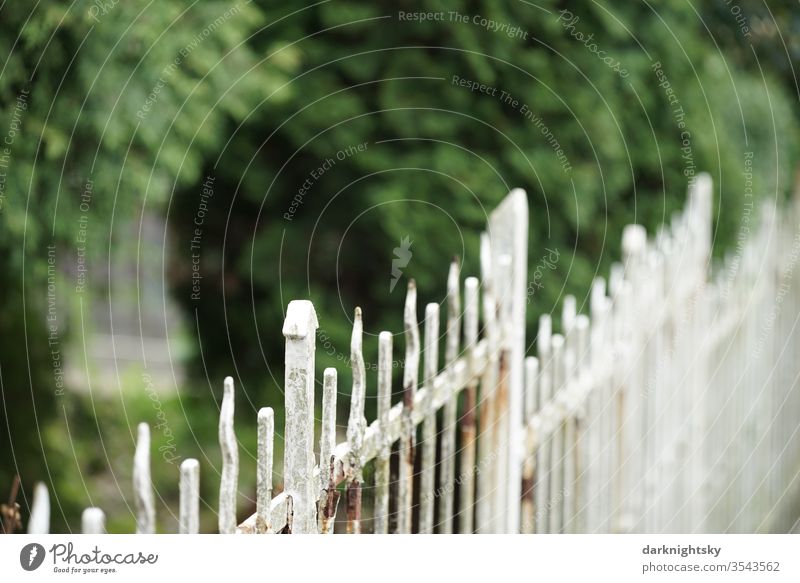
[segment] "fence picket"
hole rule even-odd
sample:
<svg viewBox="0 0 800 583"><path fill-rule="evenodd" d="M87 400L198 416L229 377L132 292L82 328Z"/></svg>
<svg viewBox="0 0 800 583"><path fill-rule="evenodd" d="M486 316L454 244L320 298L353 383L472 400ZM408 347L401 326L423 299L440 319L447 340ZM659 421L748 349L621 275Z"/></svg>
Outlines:
<svg viewBox="0 0 800 583"><path fill-rule="evenodd" d="M475 356L475 352L478 341L479 311L479 280L473 276L465 280L464 342L469 371L469 381L465 390L464 411L461 421L461 455L460 476L461 484L459 513L460 517L459 532L472 534L474 530L476 459L476 408L478 377L478 369Z"/></svg>
<svg viewBox="0 0 800 583"><path fill-rule="evenodd" d="M456 444L456 421L458 405L458 396L456 392L456 383L452 380L449 384L452 394L447 400L444 407L441 454L441 474L440 487L442 494L439 509L439 532L443 534L451 534L453 530L453 508L455 488ZM445 364L448 374L454 375L454 366L459 354L461 317L459 266L457 259L451 263L448 275L447 286L447 314Z"/></svg>
<svg viewBox="0 0 800 583"><path fill-rule="evenodd" d="M416 440L416 426L412 419L418 381L420 348L419 331L417 321L416 304L417 294L414 280L409 280L404 312L405 343L406 347L403 380L403 397L402 424L403 428L400 451L398 497L398 512L397 529L400 534L411 534L412 522L414 466L414 459Z"/></svg>
<svg viewBox="0 0 800 583"><path fill-rule="evenodd" d="M293 515L292 532L302 534L317 532L316 504L317 498L317 483L313 476L315 466L314 447L314 359L316 335L318 324L316 313L311 302L304 300L294 300L289 303L283 328L283 334L286 339L285 366L285 406L286 410L284 468L285 491L292 499Z"/></svg>
<svg viewBox="0 0 800 583"><path fill-rule="evenodd" d="M33 499L27 530L28 534L49 534L50 522L50 509L49 494L46 485L39 481L35 486L34 490Z"/></svg>
<svg viewBox="0 0 800 583"><path fill-rule="evenodd" d="M535 532L535 498L534 477L536 469L535 455L531 450L535 447L531 442L536 439L535 434L532 438L526 435L527 449L523 464L522 492L521 533L526 534L531 534ZM526 424L532 422L538 403L539 361L536 357L530 356L525 359L525 410L524 419Z"/></svg>
<svg viewBox="0 0 800 583"><path fill-rule="evenodd" d="M219 422L219 441L222 454L222 468L220 484L219 509L218 525L220 534L232 534L236 532L236 499L238 487L238 445L234 430L234 383L232 377L226 377L224 381L224 391Z"/></svg>
<svg viewBox="0 0 800 583"><path fill-rule="evenodd" d="M351 395L351 406L347 432L348 443L350 447L351 465L353 472L347 484L347 531L351 534L359 534L361 530L361 504L363 476L361 453L366 425L364 414L366 386L366 375L362 348L363 338L363 326L361 309L356 306L351 341L351 364L353 379Z"/></svg>
<svg viewBox="0 0 800 583"><path fill-rule="evenodd" d="M426 412L422 427L420 485L420 499L419 530L420 534L431 534L434 530L434 504L436 495L434 491L434 484L436 460L436 410L433 406L433 383L438 371L439 311L439 305L435 303L430 303L426 306L425 317L423 362L423 388L425 392L425 400L423 406Z"/></svg>
<svg viewBox="0 0 800 583"><path fill-rule="evenodd" d="M575 321L575 360L573 377L577 385L570 397L574 417L572 421L574 429L574 435L571 458L572 472L569 485L571 495L566 498L570 518L567 522L569 533L581 533L586 531L586 516L588 484L587 470L591 461L587 456L588 447L587 438L587 424L589 420L587 400L591 387L591 375L589 356L590 320L585 314L579 314Z"/></svg>
<svg viewBox="0 0 800 583"><path fill-rule="evenodd" d="M500 533L505 532L510 519L508 497L511 491L506 481L512 478L511 471L516 465L517 459L512 460L512 441L510 400L512 359L511 334L511 296L513 272L513 262L510 255L503 254L497 257L495 275L496 307L499 350L496 383L494 394L494 415L496 421L494 425L494 441L497 447L493 472L493 485L495 496L493 504L495 511L492 518L492 532ZM514 505L519 506L519 495Z"/></svg>
<svg viewBox="0 0 800 583"><path fill-rule="evenodd" d="M564 398L565 372L565 361L564 350L565 340L563 334L553 334L551 342L552 350L552 363L553 393L555 416L553 423L550 444L551 451L550 456L551 461L549 487L549 498L546 503L549 507L549 533L561 533L563 524L563 490L564 423L566 408Z"/></svg>
<svg viewBox="0 0 800 583"><path fill-rule="evenodd" d="M539 398L541 417L536 433L536 445L534 486L535 514L535 533L544 534L550 532L550 506L548 502L550 490L551 462L551 432L553 408L551 400L553 395L552 348L552 320L549 314L540 315L537 339L537 347L540 370L539 383Z"/></svg>
<svg viewBox="0 0 800 583"><path fill-rule="evenodd" d="M575 458L577 443L577 433L575 409L576 396L574 392L574 385L577 380L576 369L577 336L576 327L577 310L575 297L571 295L566 295L562 308L562 326L564 334L564 385L561 398L564 409L564 420L562 424L563 445L562 468L563 477L562 488L562 494L556 498L555 502L562 517L562 532L571 533L574 529L573 518L574 520L573 507L575 499L574 484L576 475Z"/></svg>
<svg viewBox="0 0 800 583"><path fill-rule="evenodd" d="M502 532L518 532L520 525L520 506L522 473L523 413L525 337L528 277L528 203L525 191L515 187L491 214L489 222L492 241L492 251L497 259L505 255L511 259L511 269L508 275L503 302L507 320L507 326L504 335L508 352L507 363L507 408L504 439L506 446L503 455L503 466L507 468L500 485L505 490L503 497L502 520L498 530Z"/></svg>
<svg viewBox="0 0 800 583"><path fill-rule="evenodd" d="M325 368L323 375L323 396L322 425L320 439L320 462L319 466L320 488L320 495L318 504L319 532L323 534L332 534L334 530L334 524L339 496L335 481L335 463L334 452L336 445L336 425L337 393L338 389L337 380L337 371L333 368Z"/></svg>
<svg viewBox="0 0 800 583"><path fill-rule="evenodd" d="M179 484L180 496L179 529L179 534L197 534L199 531L199 476L200 466L198 460L189 458L180 463L180 477Z"/></svg>
<svg viewBox="0 0 800 583"><path fill-rule="evenodd" d="M498 448L495 438L496 427L495 404L495 392L497 379L498 353L498 337L496 325L496 307L492 275L492 259L489 236L484 233L481 237L480 257L481 265L481 280L483 288L482 299L482 308L484 324L484 335L489 345L488 362L480 379L479 423L478 436L478 467L476 523L478 533L492 533L494 526L496 489L495 474L496 458L498 454Z"/></svg>
<svg viewBox="0 0 800 583"><path fill-rule="evenodd" d="M273 486L272 482L274 446L274 413L271 407L263 407L258 411L257 422L258 426L257 463L257 504L256 533L272 533L272 528L270 510Z"/></svg>
<svg viewBox="0 0 800 583"><path fill-rule="evenodd" d="M389 495L391 442L386 434L381 444L381 450L376 460L375 469L376 497L374 519L374 533L379 534L385 534L389 532ZM388 426L391 405L392 387L392 334L387 331L382 331L379 336L378 381L378 418L382 427Z"/></svg>
<svg viewBox="0 0 800 583"><path fill-rule="evenodd" d="M140 423L137 428L137 440L134 458L133 481L137 515L136 534L155 534L155 510L151 476L150 467L150 432L148 423Z"/></svg>

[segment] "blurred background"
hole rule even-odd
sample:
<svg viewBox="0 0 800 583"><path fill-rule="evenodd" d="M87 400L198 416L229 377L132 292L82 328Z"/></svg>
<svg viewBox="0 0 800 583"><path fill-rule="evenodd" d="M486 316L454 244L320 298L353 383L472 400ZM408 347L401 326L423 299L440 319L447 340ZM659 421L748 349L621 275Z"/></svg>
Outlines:
<svg viewBox="0 0 800 583"><path fill-rule="evenodd" d="M106 510L109 532L134 531L131 471L136 423L151 424L159 531L177 532L178 463L189 456L201 460L202 530L215 529L220 463L216 429L224 375L237 380L237 432L241 447L240 519L255 510L255 413L262 405L275 407L278 433L282 432L283 314L290 299L312 299L319 315L318 382L326 365L339 368L341 421L349 405L349 339L353 308L364 308L368 381L367 418L375 418L374 372L379 331L402 332L402 302L409 277L417 279L421 303L442 300L449 258L459 256L465 275L478 275L478 239L488 214L513 186L527 189L531 211L528 341L533 343L537 316L554 310L563 294L574 293L583 312L591 280L618 258L621 228L634 221L653 231L684 203L687 184L699 171L710 171L715 183L715 256L735 248L744 221L758 200L790 197L797 181L799 12L796 0L629 1L612 7L591 1L323 1L312 5L267 1L43 1L0 4L0 262L4 285L0 286L0 500L19 477L24 524L34 482L43 480L51 490L53 532L78 529L80 510L91 503Z"/></svg>

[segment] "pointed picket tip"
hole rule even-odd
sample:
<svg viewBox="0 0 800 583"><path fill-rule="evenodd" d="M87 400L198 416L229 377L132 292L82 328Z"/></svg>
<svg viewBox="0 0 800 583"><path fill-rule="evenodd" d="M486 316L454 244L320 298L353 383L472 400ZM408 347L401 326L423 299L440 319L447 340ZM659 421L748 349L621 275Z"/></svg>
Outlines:
<svg viewBox="0 0 800 583"><path fill-rule="evenodd" d="M354 320L351 339L351 357L352 379L351 406L347 432L349 441L354 453L359 451L363 442L363 436L366 426L366 421L364 417L366 382L366 373L362 349L363 339L363 331L362 312L360 307L355 307Z"/></svg>
<svg viewBox="0 0 800 583"><path fill-rule="evenodd" d="M314 334L318 327L318 319L312 302L307 300L294 300L289 303L282 331L283 335L288 338L298 339L307 337Z"/></svg>
<svg viewBox="0 0 800 583"><path fill-rule="evenodd" d="M404 324L408 332L409 331L417 327L417 314L416 312L417 296L416 284L414 279L410 279L408 285L404 308Z"/></svg>
<svg viewBox="0 0 800 583"><path fill-rule="evenodd" d="M357 350L361 350L363 330L363 326L362 311L360 307L356 307L354 311L354 317L351 335L351 351Z"/></svg>

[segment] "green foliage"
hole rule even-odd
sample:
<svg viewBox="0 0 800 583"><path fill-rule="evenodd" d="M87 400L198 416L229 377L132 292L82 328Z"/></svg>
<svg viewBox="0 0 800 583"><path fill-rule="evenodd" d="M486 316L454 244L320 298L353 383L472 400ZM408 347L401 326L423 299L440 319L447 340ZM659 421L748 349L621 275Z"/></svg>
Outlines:
<svg viewBox="0 0 800 583"><path fill-rule="evenodd" d="M0 488L5 488L16 470L26 486L49 475L54 480L67 471L61 466L48 473L50 454L39 436L45 421L57 424L55 444L65 444L66 425L59 419L48 421L54 412L79 408L70 392L57 403L47 327L55 324L62 349L70 337L66 306L72 305L82 250L96 281L103 281L102 260L110 249L131 244L123 227L137 219L147 206L163 211L177 190L200 180L202 167L224 143L228 124L241 121L258 103L262 92L285 82L279 66L260 62L245 40L264 23L261 12L248 3L163 1L156 7L139 0L115 3L80 1L3 5L0 41L6 61L0 75L0 140L4 140L3 185L0 201L0 267L6 276L0 296L2 329L0 360L3 384L3 411L10 424L11 444L5 430L0 439ZM53 301L57 303L56 319L48 322L47 245L55 246L56 269ZM65 498L74 525L77 504L87 504L87 491ZM54 528L65 528L63 514L55 517ZM92 444L74 457L90 456ZM64 487L71 492L80 486L80 480Z"/></svg>
<svg viewBox="0 0 800 583"><path fill-rule="evenodd" d="M721 254L737 232L744 203L744 152L755 151L754 183L757 194L774 197L788 190L796 148L791 100L777 82L744 66L746 53L731 59L713 44L693 6L674 1L654 8L636 2L609 9L593 3L540 3L541 10L519 2L328 3L279 19L290 11L280 3L263 1L259 5L278 22L253 41L263 54L290 50L293 77L287 89L293 98L280 102L269 98L241 132L237 132L214 169L218 194L205 231L203 299L191 301L187 278L178 283L178 298L203 315L201 335L205 367L218 379L235 365L245 379L271 375L280 383L282 311L290 298L311 297L317 306L326 346L320 350L320 367L346 365L352 309L362 305L368 334L387 329L399 334L405 281L416 277L422 303L443 299L448 256L461 256L465 275L478 273L477 238L489 212L514 185L527 189L531 210L530 265L535 265L551 248L560 251L558 266L547 273L528 310L528 337L533 339L537 315L555 309L564 293L577 293L581 306L593 275L604 274L617 256L622 226L639 221L652 231L683 206L688 179L701 170L711 171L717 186L717 252ZM408 236L413 254L396 289L389 291L393 250ZM172 224L186 241L196 203L185 196ZM475 22L474 16L520 27L527 35L513 38ZM445 21L401 22L398 12L443 11ZM321 172L314 171L348 147L365 142L367 148ZM737 24L715 11L707 23L724 32ZM488 86L487 91L472 91L458 84L458 78ZM598 49L621 65L625 75L598 57ZM376 341L366 342L367 361L375 362ZM452 22L450 11L467 16L467 22ZM402 336L397 336L396 357L401 358Z"/></svg>

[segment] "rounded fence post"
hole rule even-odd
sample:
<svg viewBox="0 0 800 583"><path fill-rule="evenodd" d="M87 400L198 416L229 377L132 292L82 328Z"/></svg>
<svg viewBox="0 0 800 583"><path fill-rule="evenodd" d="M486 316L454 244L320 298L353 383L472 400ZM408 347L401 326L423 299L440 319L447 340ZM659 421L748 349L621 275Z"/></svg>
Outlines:
<svg viewBox="0 0 800 583"><path fill-rule="evenodd" d="M134 459L133 482L137 513L137 525L136 530L137 534L155 534L155 509L150 467L150 431L147 423L140 423L137 430L138 434Z"/></svg>
<svg viewBox="0 0 800 583"><path fill-rule="evenodd" d="M179 534L197 534L199 531L199 472L200 468L198 460L190 458L183 461L180 466L180 479L179 483L180 497Z"/></svg>
<svg viewBox="0 0 800 583"><path fill-rule="evenodd" d="M81 522L83 534L105 534L105 524L106 520L104 512L100 508L94 507L90 507L83 510Z"/></svg>

